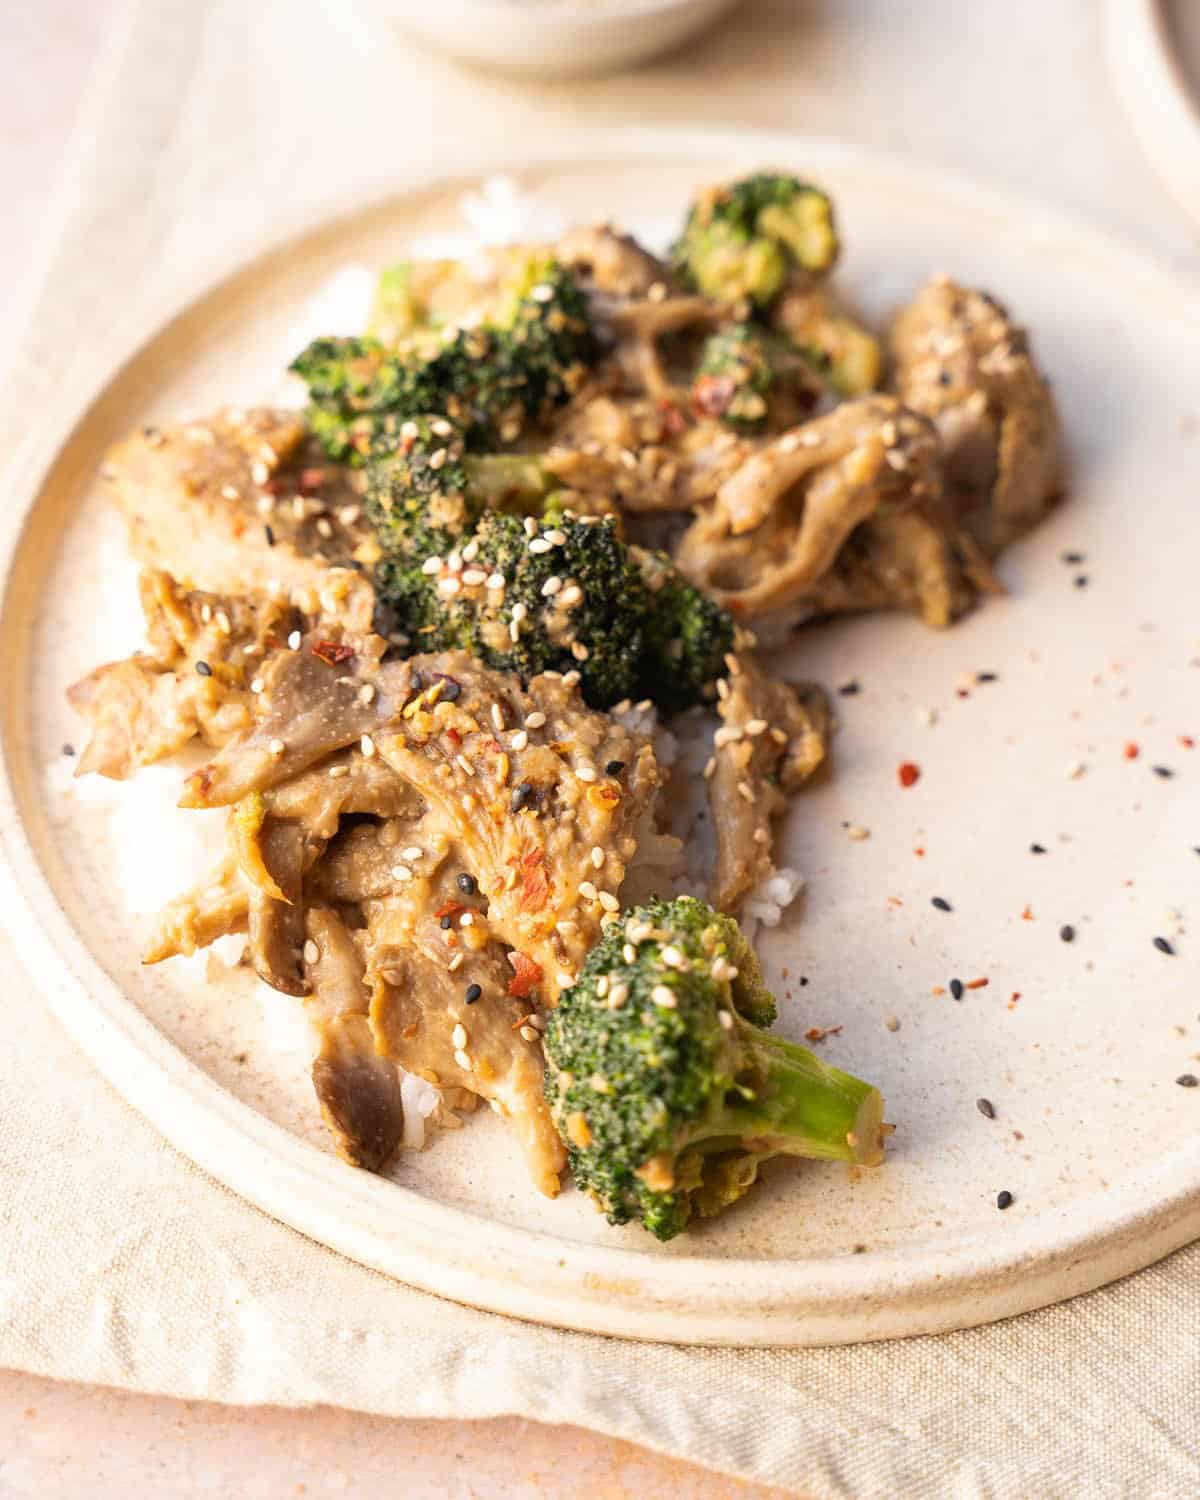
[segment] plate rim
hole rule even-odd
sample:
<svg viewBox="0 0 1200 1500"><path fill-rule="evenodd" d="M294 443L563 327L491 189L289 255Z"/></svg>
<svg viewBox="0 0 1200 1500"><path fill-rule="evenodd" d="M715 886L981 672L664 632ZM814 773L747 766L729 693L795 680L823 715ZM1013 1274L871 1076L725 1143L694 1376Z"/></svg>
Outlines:
<svg viewBox="0 0 1200 1500"><path fill-rule="evenodd" d="M936 1254L917 1247L805 1259L660 1257L632 1249L578 1242L500 1222L429 1198L404 1185L358 1172L275 1124L221 1086L173 1044L105 972L54 896L20 815L12 769L37 771L9 708L1 705L4 754L0 759L0 918L33 985L101 1073L181 1154L259 1209L331 1249L415 1287L491 1311L582 1331L669 1342L743 1345L851 1343L979 1325L1066 1299L1142 1268L1200 1235L1200 1144L1134 1184L1122 1179L1121 1205L1095 1229L1097 1192L1008 1228L1002 1244L979 1232L941 1243ZM942 169L817 136L790 132L676 127L585 133L506 166L517 172L624 159L812 159L818 170L849 166L909 178L933 191L963 194L983 207L1018 215L1031 237L1062 236L1161 281L1200 307L1200 287L1147 252L1080 219ZM317 202L262 247L231 255L221 270L153 319L129 356L114 361L76 420L63 420L49 460L27 477L0 546L0 620L15 610L13 564L23 545L26 525L69 437L121 373L172 326L256 265L349 217L383 211L390 201L487 175L499 165L496 152L391 179L386 192L362 186L334 202Z"/></svg>

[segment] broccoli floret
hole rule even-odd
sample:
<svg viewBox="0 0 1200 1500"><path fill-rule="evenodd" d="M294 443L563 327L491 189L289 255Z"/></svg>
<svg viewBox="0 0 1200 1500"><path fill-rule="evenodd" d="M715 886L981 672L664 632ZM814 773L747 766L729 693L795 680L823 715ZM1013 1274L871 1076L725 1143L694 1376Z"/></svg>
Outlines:
<svg viewBox="0 0 1200 1500"><path fill-rule="evenodd" d="M689 707L710 697L713 683L725 672L725 657L734 647L735 625L731 616L718 602L685 579L665 554L644 554L636 551L650 595L644 634L645 643L637 694L651 699L668 712Z"/></svg>
<svg viewBox="0 0 1200 1500"><path fill-rule="evenodd" d="M683 1231L692 1215L717 1214L749 1190L762 1160L780 1153L874 1165L882 1159L882 1101L877 1089L821 1061L812 1052L761 1030L774 1019L774 1004L751 948L735 921L690 896L636 908L611 925L591 952L575 985L565 990L545 1029L546 1097L566 1144L575 1179L615 1224L636 1220L663 1241Z"/></svg>
<svg viewBox="0 0 1200 1500"><path fill-rule="evenodd" d="M584 295L566 269L551 261L530 259L520 291L505 299L499 324L451 330L437 348L389 349L375 337L327 338L314 341L290 365L309 385L311 428L334 460L358 466L393 450L404 422L426 413L436 412L459 424L470 447L515 440L529 421L541 421L579 387L594 352L594 338Z"/></svg>
<svg viewBox="0 0 1200 1500"><path fill-rule="evenodd" d="M691 393L691 405L698 415L718 418L738 431L749 434L762 430L771 414L771 404L789 403L788 415L809 410L818 398L830 364L822 350L798 347L787 336L749 323L734 323L709 336L703 347Z"/></svg>
<svg viewBox="0 0 1200 1500"><path fill-rule="evenodd" d="M793 266L815 274L825 272L836 258L838 244L829 196L789 175L763 173L703 193L691 207L681 237L672 250L673 264L686 283L726 305L746 300L759 307L768 305L781 289Z"/></svg>
<svg viewBox="0 0 1200 1500"><path fill-rule="evenodd" d="M405 635L428 651L462 647L494 669L514 672L527 682L541 672L578 670L586 702L604 708L628 697L650 697L668 711L686 707L707 696L733 643L734 621L719 605L681 577L668 558L626 546L614 518L579 518L557 505L546 471L528 454L468 454L460 430L444 418L422 416L401 424L396 452L369 465L365 507L384 555L375 570L382 632ZM545 504L540 526L534 515Z"/></svg>

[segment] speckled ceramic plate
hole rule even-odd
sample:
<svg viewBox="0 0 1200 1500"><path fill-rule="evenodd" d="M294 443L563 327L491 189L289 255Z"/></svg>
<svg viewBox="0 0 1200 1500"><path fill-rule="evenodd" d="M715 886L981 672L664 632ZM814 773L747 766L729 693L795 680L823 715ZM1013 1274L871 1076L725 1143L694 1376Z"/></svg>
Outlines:
<svg viewBox="0 0 1200 1500"><path fill-rule="evenodd" d="M1002 563L1009 594L942 635L898 616L833 623L797 637L794 670L854 690L839 698L835 775L799 800L786 830L786 858L809 876L807 903L763 943L788 1033L829 1028L823 1055L880 1083L898 1128L881 1171L780 1162L739 1210L662 1248L635 1228L612 1229L573 1191L550 1203L532 1192L500 1121L486 1112L376 1178L341 1165L328 1148L308 1086L304 1035L294 1002L232 976L208 985L196 965L138 966L146 915L129 896L130 865L160 862L172 813L147 814L154 788L119 797L71 787L61 745L78 737L63 688L98 660L137 645L120 531L93 484L103 448L133 423L173 420L273 391L318 292L345 262L382 263L414 237L455 227L464 180L372 205L288 243L189 303L107 385L46 474L29 476L27 523L5 569L3 908L40 990L115 1085L183 1151L257 1206L350 1256L414 1284L491 1310L618 1335L723 1343L818 1343L876 1339L982 1323L1072 1295L1142 1266L1200 1233L1200 1092L1175 1081L1200 1066L1198 938L1185 931L1200 895L1200 617L1197 613L1200 298L1144 260L1040 208L826 143L693 132L596 143L519 174L523 191L572 220L608 215L650 233L669 227L694 185L764 161L796 167L834 190L847 245L843 283L880 315L939 267L1003 293L1033 329L1038 354L1055 380L1072 449L1069 501ZM921 766L916 786L899 786L899 762ZM164 865L155 896L185 882Z"/></svg>

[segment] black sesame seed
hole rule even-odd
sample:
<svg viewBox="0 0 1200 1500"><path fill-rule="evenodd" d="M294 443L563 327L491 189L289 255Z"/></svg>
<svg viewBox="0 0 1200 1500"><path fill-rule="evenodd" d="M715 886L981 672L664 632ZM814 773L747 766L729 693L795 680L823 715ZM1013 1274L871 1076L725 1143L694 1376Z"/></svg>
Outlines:
<svg viewBox="0 0 1200 1500"><path fill-rule="evenodd" d="M1156 765L1151 768L1155 775L1164 779L1170 779L1175 773L1173 769L1163 765Z"/></svg>
<svg viewBox="0 0 1200 1500"><path fill-rule="evenodd" d="M458 875L456 879L456 883L459 890L465 894L470 895L476 895L478 888L476 879L469 873L464 872Z"/></svg>
<svg viewBox="0 0 1200 1500"><path fill-rule="evenodd" d="M523 782L513 791L510 801L510 807L513 812L518 812L527 806L532 798L534 789L531 783Z"/></svg>
<svg viewBox="0 0 1200 1500"><path fill-rule="evenodd" d="M482 993L481 985L473 983L467 987L464 996L465 1003L469 1005L478 1001Z"/></svg>
<svg viewBox="0 0 1200 1500"><path fill-rule="evenodd" d="M1036 855L1041 855L1047 853L1046 847L1036 842L1030 845L1030 852Z"/></svg>
<svg viewBox="0 0 1200 1500"><path fill-rule="evenodd" d="M944 912L951 912L953 909L949 901L939 895L932 898L931 904L935 908Z"/></svg>
<svg viewBox="0 0 1200 1500"><path fill-rule="evenodd" d="M451 929L453 922L451 917L448 915L441 918L439 923L441 930L447 930Z"/></svg>
<svg viewBox="0 0 1200 1500"><path fill-rule="evenodd" d="M1153 940L1154 947L1160 952L1169 956L1175 956L1175 949L1167 938L1160 936L1155 936Z"/></svg>
<svg viewBox="0 0 1200 1500"><path fill-rule="evenodd" d="M203 677L212 677L212 668L205 660L198 660L195 664L195 669L198 674Z"/></svg>
<svg viewBox="0 0 1200 1500"><path fill-rule="evenodd" d="M1060 928L1059 935L1061 940L1065 943L1070 943L1074 941L1076 934L1075 928L1069 924L1065 924Z"/></svg>
<svg viewBox="0 0 1200 1500"><path fill-rule="evenodd" d="M1086 559L1083 553L1075 551L1069 551L1062 554L1062 560L1065 564L1072 565L1076 565L1080 564Z"/></svg>
<svg viewBox="0 0 1200 1500"><path fill-rule="evenodd" d="M1014 1196L1009 1190L1003 1190L998 1193L996 1200L997 1209L1004 1210L1010 1207L1014 1201Z"/></svg>
<svg viewBox="0 0 1200 1500"><path fill-rule="evenodd" d="M841 696L855 696L861 692L861 684L856 680L851 680L839 686L837 690Z"/></svg>
<svg viewBox="0 0 1200 1500"><path fill-rule="evenodd" d="M981 684L994 682L998 680L998 674L992 671L982 671L976 673L976 681Z"/></svg>
<svg viewBox="0 0 1200 1500"><path fill-rule="evenodd" d="M952 978L949 983L950 992L954 1000L959 1001L963 998L964 990L963 982L957 978Z"/></svg>
<svg viewBox="0 0 1200 1500"><path fill-rule="evenodd" d="M951 374L947 371L943 370L938 373L938 384L944 387L950 385L951 381Z"/></svg>
<svg viewBox="0 0 1200 1500"><path fill-rule="evenodd" d="M1073 581L1074 585L1077 589L1083 589L1087 587L1089 580L1088 575L1080 574L1075 576Z"/></svg>
<svg viewBox="0 0 1200 1500"><path fill-rule="evenodd" d="M1178 1076L1175 1080L1176 1084L1185 1088L1193 1088L1200 1087L1200 1079L1195 1074L1185 1073Z"/></svg>
<svg viewBox="0 0 1200 1500"><path fill-rule="evenodd" d="M264 534L268 547L274 547L276 543L276 537L273 528L268 524L264 524Z"/></svg>
<svg viewBox="0 0 1200 1500"><path fill-rule="evenodd" d="M449 702L454 702L461 696L462 688L456 679L442 674L434 674L434 681L441 684L440 699Z"/></svg>
<svg viewBox="0 0 1200 1500"><path fill-rule="evenodd" d="M995 1119L995 1108L991 1101L984 1096L976 1100L976 1106L979 1112L985 1117L989 1119Z"/></svg>
<svg viewBox="0 0 1200 1500"><path fill-rule="evenodd" d="M809 981L807 976L801 976L799 980L800 987L804 987L808 985Z"/></svg>
<svg viewBox="0 0 1200 1500"><path fill-rule="evenodd" d="M75 747L69 742L64 742L61 748L61 753L67 757L72 757L76 754Z"/></svg>
<svg viewBox="0 0 1200 1500"><path fill-rule="evenodd" d="M618 760L612 760L605 764L605 774L612 777L618 777L625 768L625 762Z"/></svg>

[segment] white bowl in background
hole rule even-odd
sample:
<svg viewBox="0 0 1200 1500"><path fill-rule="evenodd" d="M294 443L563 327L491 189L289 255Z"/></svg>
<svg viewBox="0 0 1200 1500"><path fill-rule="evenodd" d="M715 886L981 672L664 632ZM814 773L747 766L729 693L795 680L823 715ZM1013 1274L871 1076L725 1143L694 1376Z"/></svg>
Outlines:
<svg viewBox="0 0 1200 1500"><path fill-rule="evenodd" d="M618 70L681 44L730 8L734 0L378 0L385 13L426 42L468 62L489 68L547 78L576 76Z"/></svg>

